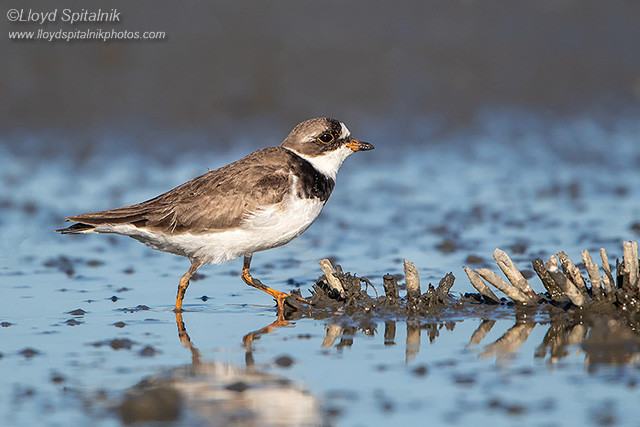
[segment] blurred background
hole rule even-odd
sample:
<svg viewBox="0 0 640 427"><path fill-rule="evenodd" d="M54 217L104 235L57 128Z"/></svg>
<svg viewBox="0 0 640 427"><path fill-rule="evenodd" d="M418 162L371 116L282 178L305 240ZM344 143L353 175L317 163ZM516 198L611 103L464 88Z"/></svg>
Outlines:
<svg viewBox="0 0 640 427"><path fill-rule="evenodd" d="M277 144L298 121L324 114L344 120L361 139L372 139L370 128L396 138L393 145L411 140L412 122L429 123L434 133L456 131L474 125L479 113L488 110L523 110L543 117L589 114L608 116L634 111L640 96L640 3L635 1L547 0L532 2L493 1L295 1L291 0L226 2L145 0L129 1L25 1L7 0L4 8L29 8L36 11L89 8L118 9L121 22L73 24L58 22L45 24L1 22L0 55L4 58L0 73L0 129L4 135L0 144L22 145L25 133L56 132L47 142L59 150L85 148L102 143L95 136L105 132L125 135L126 145L137 144L153 149L162 144L196 147L206 144L230 144L245 135L265 133L269 144ZM48 31L93 28L122 31L165 31L167 39L148 41L9 41L7 31L41 29Z"/></svg>

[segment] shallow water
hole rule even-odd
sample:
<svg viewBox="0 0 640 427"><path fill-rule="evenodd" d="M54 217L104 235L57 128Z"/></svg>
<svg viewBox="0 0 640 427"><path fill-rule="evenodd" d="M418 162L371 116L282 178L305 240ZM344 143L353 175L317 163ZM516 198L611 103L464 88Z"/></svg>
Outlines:
<svg viewBox="0 0 640 427"><path fill-rule="evenodd" d="M232 149L150 155L120 135L103 135L88 154L52 154L50 135L23 135L27 145L0 144L0 225L3 231L0 278L3 300L0 315L0 421L8 425L66 425L77 422L119 425L133 415L120 405L150 394L133 386L142 382L180 391L183 399L163 416L168 420L176 414L183 425L270 423L362 425L400 423L527 425L634 425L638 398L638 335L629 326L604 320L572 325L562 332L546 312L518 313L511 307L480 307L473 313L446 312L427 318L303 318L258 336L248 350L242 338L276 321L275 310L268 296L243 284L239 277L241 261L200 269L203 276L191 284L185 299L184 330L172 311L178 278L189 267L185 259L152 251L129 238L102 236L61 236L53 233L66 215L109 208L150 198L211 168L219 167L257 148L257 143L241 141ZM367 134L353 128L354 135L377 145L374 151L351 156L341 170L335 191L317 222L305 234L285 247L254 255L252 273L278 290L309 289L321 272L316 260L330 256L346 270L368 277L381 292L383 274L402 274L402 258L416 262L423 284L434 283L451 270L456 277L453 295L472 291L461 265L488 266L496 246L509 252L520 269L531 269L528 261L562 250L577 260L581 249L607 248L611 260L621 255L622 240L637 239L640 150L637 144L637 120L582 117L557 122L535 116L494 112L479 117L475 130L433 139L434 131L419 121L403 142L379 125ZM532 279L534 290L542 292L541 283ZM479 341L478 328L488 333Z"/></svg>

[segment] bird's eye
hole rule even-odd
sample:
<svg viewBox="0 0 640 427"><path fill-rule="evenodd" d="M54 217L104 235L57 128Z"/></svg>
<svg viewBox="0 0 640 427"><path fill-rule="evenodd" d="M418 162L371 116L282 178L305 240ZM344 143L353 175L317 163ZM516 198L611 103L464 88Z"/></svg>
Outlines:
<svg viewBox="0 0 640 427"><path fill-rule="evenodd" d="M333 135L329 133L324 133L326 134L323 134L319 137L317 139L322 142L325 143L329 143L333 141L334 140L334 136Z"/></svg>

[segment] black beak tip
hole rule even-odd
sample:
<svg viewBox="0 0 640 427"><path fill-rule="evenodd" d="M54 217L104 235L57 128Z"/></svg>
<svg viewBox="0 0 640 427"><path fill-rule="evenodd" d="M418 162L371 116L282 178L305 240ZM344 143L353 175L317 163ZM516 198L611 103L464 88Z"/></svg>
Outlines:
<svg viewBox="0 0 640 427"><path fill-rule="evenodd" d="M372 144L365 142L361 142L359 146L359 151L367 151L372 150L375 148Z"/></svg>

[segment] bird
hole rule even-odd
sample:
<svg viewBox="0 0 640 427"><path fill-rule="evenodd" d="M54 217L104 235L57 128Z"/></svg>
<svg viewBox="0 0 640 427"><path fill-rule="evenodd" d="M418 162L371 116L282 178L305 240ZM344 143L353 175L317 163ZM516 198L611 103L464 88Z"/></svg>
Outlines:
<svg viewBox="0 0 640 427"><path fill-rule="evenodd" d="M262 148L228 165L212 170L152 199L126 207L66 217L75 224L66 228L54 230L63 234L115 234L128 236L154 249L186 257L191 264L187 272L180 278L174 312L183 312L182 303L191 279L199 268L207 264L220 264L244 256L241 278L248 285L263 291L275 298L279 314L283 309L286 300L290 304L292 294L270 288L251 275L250 264L254 253L282 246L305 232L319 215L334 189L337 172L345 159L355 152L375 149L372 144L355 139L345 124L335 119L320 117L304 121L295 126L279 146ZM297 295L296 300L305 301Z"/></svg>

